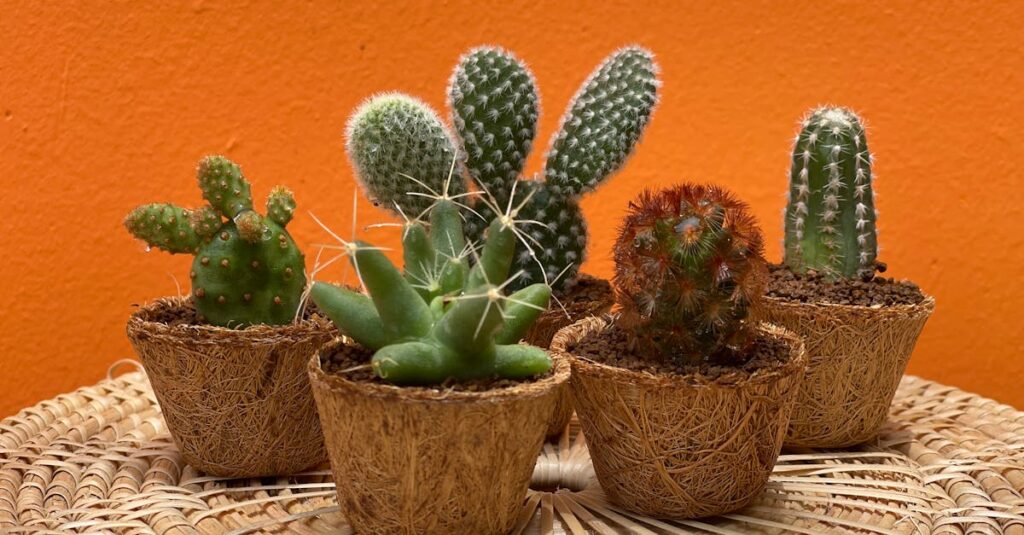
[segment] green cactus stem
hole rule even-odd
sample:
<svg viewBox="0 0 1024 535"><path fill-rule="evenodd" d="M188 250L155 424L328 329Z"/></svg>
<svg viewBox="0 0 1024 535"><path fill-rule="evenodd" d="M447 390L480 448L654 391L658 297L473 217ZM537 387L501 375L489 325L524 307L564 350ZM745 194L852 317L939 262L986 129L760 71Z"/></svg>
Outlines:
<svg viewBox="0 0 1024 535"><path fill-rule="evenodd" d="M398 385L430 385L452 380L463 381L485 377L528 378L546 373L551 367L550 357L540 348L516 343L548 303L551 289L543 284L533 285L508 297L503 296L501 283L507 275L516 242L511 228L498 218L491 223L481 257L471 272L454 266L464 266L466 250L459 208L451 200L441 199L430 209L430 232L418 221L409 222L403 236L403 252L407 269L404 276L379 250L364 243L355 243L350 257L369 295L321 282L314 282L311 292L312 299L344 333L374 352L371 362L375 373L384 380Z"/></svg>
<svg viewBox="0 0 1024 535"><path fill-rule="evenodd" d="M796 272L816 271L832 278L872 276L875 272L877 252L876 212L872 187L872 160L861 121L856 114L845 108L825 106L815 109L805 117L793 148L788 202L785 213L785 234L784 263Z"/></svg>
<svg viewBox="0 0 1024 535"><path fill-rule="evenodd" d="M185 253L195 255L191 271L193 302L200 315L211 325L239 328L257 324L282 325L294 321L306 282L303 256L285 228L296 206L291 193L282 187L275 188L268 202L268 218L253 211L249 184L236 164L221 156L210 156L200 162L197 173L200 188L209 205L194 211L168 204L151 204L138 207L125 218L125 227L136 237L155 247L171 253Z"/></svg>
<svg viewBox="0 0 1024 535"><path fill-rule="evenodd" d="M764 295L767 272L761 232L745 204L726 191L715 186L684 184L656 192L647 191L631 202L614 250L616 267L615 282L622 311L620 323L629 333L633 344L644 351L672 359L682 364L696 364L710 359L726 348L742 349L752 340L757 313Z"/></svg>

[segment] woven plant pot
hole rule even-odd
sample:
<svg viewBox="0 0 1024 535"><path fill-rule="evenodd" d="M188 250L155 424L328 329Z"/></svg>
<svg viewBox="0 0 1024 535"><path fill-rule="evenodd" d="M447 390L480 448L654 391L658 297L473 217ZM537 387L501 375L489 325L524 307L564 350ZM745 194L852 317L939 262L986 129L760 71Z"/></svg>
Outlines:
<svg viewBox="0 0 1024 535"><path fill-rule="evenodd" d="M444 533L503 534L511 531L521 507L560 387L569 380L569 364L563 359L555 359L554 374L537 381L484 392L444 391L354 381L322 371L319 353L309 361L309 373L324 432L342 514L358 533ZM325 355L346 340L338 340L322 348Z"/></svg>
<svg viewBox="0 0 1024 535"><path fill-rule="evenodd" d="M159 320L170 310L191 306L186 298L163 298L141 308L132 315L127 324L127 334L144 367L170 432L185 461L205 473L225 477L253 477L296 473L325 461L326 454L305 367L309 355L336 336L336 331L326 319L316 315L299 323L281 326L255 326L238 330L206 325L169 325Z"/></svg>
<svg viewBox="0 0 1024 535"><path fill-rule="evenodd" d="M837 448L859 444L874 438L887 417L889 408L920 333L935 307L934 298L927 296L921 304L880 307L798 303L775 298L766 298L765 319L789 330L804 338L808 359L808 370L792 415L786 445L794 447Z"/></svg>
<svg viewBox="0 0 1024 535"><path fill-rule="evenodd" d="M581 274L576 288L589 288L585 293L571 290L565 295L559 297L565 309L553 303L551 308L540 316L524 337L524 342L545 349L549 348L555 334L563 328L582 319L607 313L614 303L614 293L609 281L586 274ZM570 385L567 383L562 386L546 436L550 438L559 436L569 423L574 410Z"/></svg>
<svg viewBox="0 0 1024 535"><path fill-rule="evenodd" d="M806 363L802 342L793 334L778 327L765 324L760 328L763 333L784 339L791 348L791 358L784 366L750 373L735 372L713 380L700 375L649 374L606 365L571 355L566 349L593 332L599 332L609 326L607 319L590 317L560 331L552 342L552 353L569 357L572 369L572 384L576 408L599 482L611 501L630 511L659 518L694 518L726 513L746 506L762 492L777 460Z"/></svg>

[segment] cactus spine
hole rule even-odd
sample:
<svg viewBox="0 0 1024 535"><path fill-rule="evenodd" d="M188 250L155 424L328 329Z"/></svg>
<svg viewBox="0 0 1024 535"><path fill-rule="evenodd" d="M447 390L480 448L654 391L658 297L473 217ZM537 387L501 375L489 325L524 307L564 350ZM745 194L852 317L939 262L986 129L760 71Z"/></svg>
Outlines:
<svg viewBox="0 0 1024 535"><path fill-rule="evenodd" d="M274 189L267 202L267 218L254 211L249 184L238 165L221 156L210 156L200 162L197 173L200 189L209 205L194 211L169 204L156 203L141 206L130 212L123 222L130 233L151 245L171 253L194 254L191 276L193 301L200 315L211 325L238 327L260 324L280 325L294 321L305 283L303 255L285 229L293 214L295 203L291 192L280 186Z"/></svg>
<svg viewBox="0 0 1024 535"><path fill-rule="evenodd" d="M858 116L848 109L828 106L815 109L806 116L802 123L802 128L795 141L790 176L789 199L785 213L785 242L784 263L797 272L814 270L833 278L842 277L871 276L874 272L877 253L876 215L872 185L872 158L869 152L864 129Z"/></svg>
<svg viewBox="0 0 1024 535"><path fill-rule="evenodd" d="M765 289L767 272L761 232L745 204L726 191L715 186L684 184L656 192L646 191L631 203L615 246L615 282L622 311L620 323L630 334L631 342L642 350L673 359L682 364L694 364L711 359L724 348L743 349L752 339L754 325Z"/></svg>
<svg viewBox="0 0 1024 535"><path fill-rule="evenodd" d="M384 380L401 385L438 384L450 379L461 381L485 377L526 378L546 373L552 364L548 355L540 348L516 343L548 304L551 289L543 284L531 285L507 297L502 294L508 275L516 242L511 223L505 218L496 219L490 224L479 261L471 270L465 269L466 254L461 217L455 203L443 197L429 210L430 232L418 221L409 221L402 238L406 270L404 275L377 249L362 243L349 244L350 258L369 294L363 294L322 282L313 283L311 297L344 333L375 352L371 362L375 373Z"/></svg>

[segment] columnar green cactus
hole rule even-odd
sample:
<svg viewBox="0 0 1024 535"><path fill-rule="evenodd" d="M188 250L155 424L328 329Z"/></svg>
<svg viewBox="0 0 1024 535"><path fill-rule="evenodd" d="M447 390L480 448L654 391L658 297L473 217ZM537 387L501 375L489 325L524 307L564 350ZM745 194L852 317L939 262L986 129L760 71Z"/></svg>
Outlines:
<svg viewBox="0 0 1024 535"><path fill-rule="evenodd" d="M560 290L571 286L586 254L587 230L578 202L581 195L592 190L623 165L645 128L657 99L657 68L650 52L635 46L616 51L591 74L572 100L549 150L542 180L523 181L521 175L536 133L540 102L532 74L518 58L501 48L485 47L472 50L457 64L448 90L449 104L465 162L456 164L456 175L462 176L463 164L476 184L494 199L493 203L472 202L472 209L483 216L485 223L469 219L466 234L476 242L496 212L516 206L522 219L539 221L519 244L514 264L525 273L516 283L517 287L541 281L552 282ZM359 176L371 196L388 205L395 203L407 214L420 212L423 200L402 199L396 192L415 190L402 176L420 174L419 180L436 192L453 160L444 143L452 138L436 114L414 99L391 94L375 98L357 112L350 122L348 149ZM383 131L372 127L373 122L387 123L386 135L362 136L361 131ZM416 114L404 110L414 105L396 106L394 100L416 103ZM385 152L377 147L387 144L392 147L387 158L371 158ZM372 120L366 109L377 110L388 118ZM429 147L436 152L428 155L406 147ZM446 157L447 167L436 163L438 155ZM371 136L373 143L362 141Z"/></svg>
<svg viewBox="0 0 1024 535"><path fill-rule="evenodd" d="M518 185L515 205L529 198L519 211L523 218L544 223L529 230L535 251L521 246L516 266L527 271L522 283L544 280L554 282L559 289L569 288L586 256L587 227L578 204L581 195L594 189L622 166L642 134L657 101L657 68L649 51L636 47L627 47L612 54L589 76L571 101L547 154L543 182ZM460 60L451 79L448 98L453 120L466 152L471 176L502 203L512 195L512 170L518 175L531 147L536 129L538 98L532 75L519 59L503 49L483 47L471 51ZM489 180L487 170L492 167L508 172L499 180ZM486 157L474 159L477 153Z"/></svg>
<svg viewBox="0 0 1024 535"><path fill-rule="evenodd" d="M864 129L858 116L848 109L827 106L815 109L805 117L794 145L790 177L789 200L785 213L785 264L798 273L813 270L833 278L842 277L869 276L874 273L877 253L876 218L872 187L872 158L868 150Z"/></svg>
<svg viewBox="0 0 1024 535"><path fill-rule="evenodd" d="M656 192L646 191L632 202L615 245L615 282L622 311L620 324L630 332L632 342L643 350L687 364L695 364L713 357L724 347L741 349L751 340L756 316L765 291L767 269L763 254L762 234L746 205L728 192L715 186L684 184Z"/></svg>
<svg viewBox="0 0 1024 535"><path fill-rule="evenodd" d="M540 348L516 343L548 304L551 289L543 284L532 285L505 297L502 293L510 267L516 240L508 218L496 218L490 225L479 261L471 270L465 269L466 251L459 208L450 199L440 199L429 212L430 226L429 234L419 221L409 221L402 236L406 270L404 277L378 249L359 242L345 245L369 296L323 282L314 282L310 296L344 333L374 352L371 363L375 372L383 380L402 385L423 385L438 384L451 379L462 381L485 377L526 378L544 374L551 366L550 357Z"/></svg>
<svg viewBox="0 0 1024 535"><path fill-rule="evenodd" d="M134 236L170 253L186 253L195 255L191 272L193 302L199 314L210 324L238 328L256 324L286 325L294 320L306 282L303 256L284 227L291 219L296 205L291 192L280 186L273 190L267 202L267 218L254 211L249 185L238 165L221 156L210 156L200 162L197 173L200 188L209 205L194 211L169 204L149 204L138 207L125 217L124 224Z"/></svg>

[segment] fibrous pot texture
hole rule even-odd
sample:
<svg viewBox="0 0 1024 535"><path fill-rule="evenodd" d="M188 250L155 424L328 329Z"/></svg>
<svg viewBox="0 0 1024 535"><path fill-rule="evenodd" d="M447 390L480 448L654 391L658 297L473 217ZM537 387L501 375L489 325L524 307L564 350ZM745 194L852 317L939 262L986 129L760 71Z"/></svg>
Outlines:
<svg viewBox="0 0 1024 535"><path fill-rule="evenodd" d="M569 364L563 359L555 357L552 372L544 378L482 392L395 386L382 383L346 379L343 375L323 372L320 354L309 360L309 371L335 480L346 483L337 487L338 501L343 515L358 533L449 533L504 534L512 528L521 507L561 386L569 381ZM351 343L341 338L324 347L322 354L328 355L340 344Z"/></svg>
<svg viewBox="0 0 1024 535"><path fill-rule="evenodd" d="M699 374L654 374L628 370L573 356L569 350L581 339L610 327L606 318L589 318L559 331L552 344L552 354L566 356L572 365L572 386L578 414L601 486L611 501L633 512L661 518L692 518L721 514L744 507L761 494L780 452L793 404L806 365L802 342L794 334L766 323L759 327L760 334L784 339L791 351L786 363L750 373L736 371L710 379Z"/></svg>
<svg viewBox="0 0 1024 535"><path fill-rule="evenodd" d="M766 298L765 319L793 332L804 339L808 358L808 371L801 387L791 420L786 445L795 447L838 448L863 443L875 437L888 414L889 408L919 336L935 305L934 298L927 296L920 304L869 307L861 306L803 303L770 297Z"/></svg>
<svg viewBox="0 0 1024 535"><path fill-rule="evenodd" d="M335 336L337 332L326 319L316 315L293 324L274 326L260 325L237 329L198 324L168 324L164 319L191 305L186 298L162 298L141 308L132 315L127 324L127 334L145 369L172 437L186 462L205 473L226 477L252 477L291 474L326 461L326 454L306 369L308 357Z"/></svg>

